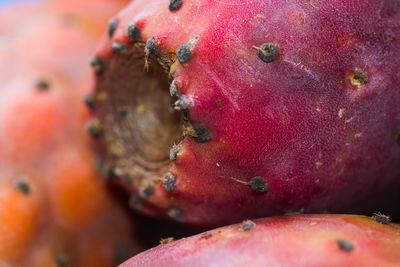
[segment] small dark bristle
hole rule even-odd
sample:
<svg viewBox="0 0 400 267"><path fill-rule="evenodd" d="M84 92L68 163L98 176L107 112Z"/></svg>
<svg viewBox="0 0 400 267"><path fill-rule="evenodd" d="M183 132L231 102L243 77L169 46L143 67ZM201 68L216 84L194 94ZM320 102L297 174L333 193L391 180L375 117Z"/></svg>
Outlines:
<svg viewBox="0 0 400 267"><path fill-rule="evenodd" d="M183 44L177 49L176 54L177 58L180 63L184 63L189 61L191 58L191 50L189 45L187 44Z"/></svg>
<svg viewBox="0 0 400 267"><path fill-rule="evenodd" d="M174 108L177 110L183 111L184 112L188 112L188 103L185 95L183 93L174 104Z"/></svg>
<svg viewBox="0 0 400 267"><path fill-rule="evenodd" d="M69 265L67 257L63 254L58 254L56 257L56 261L57 267L68 267Z"/></svg>
<svg viewBox="0 0 400 267"><path fill-rule="evenodd" d="M153 36L147 40L145 48L146 50L149 54L158 55L159 53L159 49L155 44L154 39L155 41L155 36Z"/></svg>
<svg viewBox="0 0 400 267"><path fill-rule="evenodd" d="M167 173L164 177L163 185L166 190L170 192L171 191L172 191L176 182L176 178L171 173Z"/></svg>
<svg viewBox="0 0 400 267"><path fill-rule="evenodd" d="M105 167L104 168L103 173L106 179L111 180L117 177L116 172L115 174L115 169L116 169L114 165L111 165L109 164Z"/></svg>
<svg viewBox="0 0 400 267"><path fill-rule="evenodd" d="M160 240L160 244L163 245L170 243L176 240L175 239L174 237L170 237L168 238L164 238Z"/></svg>
<svg viewBox="0 0 400 267"><path fill-rule="evenodd" d="M201 238L206 239L210 239L208 238L212 237L212 233L208 232L203 232L205 233L201 234Z"/></svg>
<svg viewBox="0 0 400 267"><path fill-rule="evenodd" d="M211 135L208 130L208 129L201 125L196 125L192 127L195 133L195 135L190 137L193 139L197 142L206 142L210 140L211 139Z"/></svg>
<svg viewBox="0 0 400 267"><path fill-rule="evenodd" d="M182 0L170 0L169 3L168 7L170 11L174 11L179 9L182 5Z"/></svg>
<svg viewBox="0 0 400 267"><path fill-rule="evenodd" d="M30 187L28 183L27 182L27 181L21 179L21 180L16 181L15 186L15 188L21 192L22 193L26 195L28 195L30 192Z"/></svg>
<svg viewBox="0 0 400 267"><path fill-rule="evenodd" d="M249 231L255 228L256 226L256 225L253 221L249 220L246 220L242 222L240 226L241 229L245 231Z"/></svg>
<svg viewBox="0 0 400 267"><path fill-rule="evenodd" d="M131 208L137 210L141 209L142 208L142 204L140 200L136 195L132 194L129 199L129 203L128 203Z"/></svg>
<svg viewBox="0 0 400 267"><path fill-rule="evenodd" d="M48 81L44 80L39 80L36 85L36 88L42 91L46 91L50 89L50 85Z"/></svg>
<svg viewBox="0 0 400 267"><path fill-rule="evenodd" d="M88 93L84 98L84 104L90 109L91 109L95 108L96 102L96 95L93 93Z"/></svg>
<svg viewBox="0 0 400 267"><path fill-rule="evenodd" d="M103 58L101 57L95 57L90 60L90 65L91 65L95 72L99 74L103 72L105 68L105 62Z"/></svg>
<svg viewBox="0 0 400 267"><path fill-rule="evenodd" d="M126 118L128 116L129 112L127 108L121 108L119 111L119 113L122 118Z"/></svg>
<svg viewBox="0 0 400 267"><path fill-rule="evenodd" d="M128 27L128 35L129 39L133 42L136 42L140 40L140 36L141 32L139 28L133 23L131 23Z"/></svg>
<svg viewBox="0 0 400 267"><path fill-rule="evenodd" d="M351 86L357 89L360 89L365 86L368 82L368 77L365 71L364 71L360 68L355 68L353 72L350 77L350 82Z"/></svg>
<svg viewBox="0 0 400 267"><path fill-rule="evenodd" d="M101 123L98 119L94 119L89 123L87 127L87 131L90 136L94 138L98 138L102 135L103 131L103 128Z"/></svg>
<svg viewBox="0 0 400 267"><path fill-rule="evenodd" d="M335 241L337 242L336 243L339 249L341 249L341 250L346 252L350 252L354 250L354 246L352 242L348 240L344 239L339 239Z"/></svg>
<svg viewBox="0 0 400 267"><path fill-rule="evenodd" d="M118 23L115 19L111 19L108 25L108 33L109 37L113 37L114 34L116 29L117 29L118 25Z"/></svg>
<svg viewBox="0 0 400 267"><path fill-rule="evenodd" d="M395 141L398 142L396 143L400 145L400 131L396 133L395 136Z"/></svg>
<svg viewBox="0 0 400 267"><path fill-rule="evenodd" d="M155 193L155 189L154 186L150 186L152 185L145 187L140 193L140 195L144 198L148 198L154 194Z"/></svg>
<svg viewBox="0 0 400 267"><path fill-rule="evenodd" d="M255 176L257 177L253 177L250 181L250 186L253 191L258 192L264 192L268 191L269 187L266 181L263 177L259 176Z"/></svg>
<svg viewBox="0 0 400 267"><path fill-rule="evenodd" d="M263 61L267 63L270 63L276 60L278 56L279 52L279 48L276 44L268 43L263 43L258 50L258 57Z"/></svg>
<svg viewBox="0 0 400 267"><path fill-rule="evenodd" d="M181 221L183 220L183 216L182 212L178 209L174 208L171 208L168 212L168 216L173 219L177 221Z"/></svg>
<svg viewBox="0 0 400 267"><path fill-rule="evenodd" d="M113 43L112 44L112 49L118 54L123 55L127 54L128 50L128 46L125 44L123 44L115 42Z"/></svg>
<svg viewBox="0 0 400 267"><path fill-rule="evenodd" d="M381 223L382 224L388 224L392 221L390 221L390 216L385 215L380 213L375 213L371 218L377 222Z"/></svg>
<svg viewBox="0 0 400 267"><path fill-rule="evenodd" d="M170 95L173 96L179 97L178 87L176 86L175 82L172 82L170 85Z"/></svg>
<svg viewBox="0 0 400 267"><path fill-rule="evenodd" d="M172 148L170 150L169 156L171 161L173 161L177 160L177 155L181 147L180 145L176 145L174 144Z"/></svg>

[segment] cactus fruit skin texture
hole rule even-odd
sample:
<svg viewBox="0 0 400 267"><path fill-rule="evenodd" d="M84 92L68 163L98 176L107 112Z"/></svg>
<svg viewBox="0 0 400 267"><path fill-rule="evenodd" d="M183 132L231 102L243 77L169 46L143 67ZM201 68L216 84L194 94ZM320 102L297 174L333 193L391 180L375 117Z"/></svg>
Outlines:
<svg viewBox="0 0 400 267"><path fill-rule="evenodd" d="M383 224L364 216L348 215L298 215L278 217L253 221L248 220L243 223L224 227L162 245L142 253L120 265L121 267L182 266L250 266L254 267L263 266L378 266L398 266L400 262L400 226L395 224Z"/></svg>
<svg viewBox="0 0 400 267"><path fill-rule="evenodd" d="M162 1L146 1L136 0L114 17L116 29L106 35L94 54L97 75L96 90L98 102L92 112L102 127L102 135L97 135L109 174L119 177L126 188L132 192L136 209L153 216L170 217L176 220L199 225L221 225L246 219L295 212L347 212L356 208L368 208L380 202L381 196L398 187L400 180L400 92L399 88L400 46L400 2L391 0L345 1L241 1L237 0L217 1L172 1L169 5ZM169 81L172 97L168 96Z"/></svg>
<svg viewBox="0 0 400 267"><path fill-rule="evenodd" d="M91 71L87 60L99 36L97 27L104 28L113 10L101 11L98 15L99 24L92 29L83 22L89 19L87 14L57 9L50 4L22 5L1 11L0 20L0 175L0 266L31 266L35 267L66 266L114 266L139 250L139 245L133 245L133 233L134 227L131 222L131 216L118 205L111 195L105 182L96 171L93 163L96 158L90 147L91 141L87 135L85 127L89 114L82 101L83 96L90 87L91 81ZM114 10L122 7L122 2L114 1Z"/></svg>

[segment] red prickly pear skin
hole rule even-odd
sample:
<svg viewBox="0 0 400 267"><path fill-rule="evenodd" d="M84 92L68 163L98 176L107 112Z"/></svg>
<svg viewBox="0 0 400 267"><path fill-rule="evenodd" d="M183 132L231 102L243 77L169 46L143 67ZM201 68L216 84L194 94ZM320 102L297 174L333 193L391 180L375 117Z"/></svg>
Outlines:
<svg viewBox="0 0 400 267"><path fill-rule="evenodd" d="M99 35L99 29L106 27L111 11L122 7L122 1L105 1L112 10L102 9L97 11L95 19L99 24L89 26L84 22L92 19L90 15L72 8L68 11L59 9L52 3L40 5L21 5L1 11L0 18L0 210L0 266L15 266L46 267L50 266L113 267L142 248L133 242L133 226L127 213L111 195L104 179L99 176L94 164L96 157L90 147L92 142L86 133L86 124L89 114L82 100L91 83L91 75L88 56ZM97 1L98 5L103 5L101 1Z"/></svg>
<svg viewBox="0 0 400 267"><path fill-rule="evenodd" d="M299 215L272 218L253 221L245 221L241 224L227 226L158 246L140 254L125 262L119 267L166 267L170 266L179 267L193 266L200 267L218 266L229 267L250 266L254 267L269 266L302 266L306 267L317 266L400 266L400 226L393 224L383 224L364 216L346 215Z"/></svg>
<svg viewBox="0 0 400 267"><path fill-rule="evenodd" d="M391 194L398 193L400 181L400 73L400 2L391 0L321 1L234 0L218 1L205 0L164 2L138 0L133 2L113 18L114 23L94 53L98 103L92 112L102 129L99 144L106 165L132 195L136 209L153 216L166 217L196 225L221 225L250 218L297 212L348 212L357 209L385 208L381 201Z"/></svg>

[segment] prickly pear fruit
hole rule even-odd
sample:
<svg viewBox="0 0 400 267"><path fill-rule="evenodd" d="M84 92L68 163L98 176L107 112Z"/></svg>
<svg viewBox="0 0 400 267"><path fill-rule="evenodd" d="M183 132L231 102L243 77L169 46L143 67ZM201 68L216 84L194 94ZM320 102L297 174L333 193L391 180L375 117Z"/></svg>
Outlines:
<svg viewBox="0 0 400 267"><path fill-rule="evenodd" d="M255 267L260 266L398 266L400 262L400 226L388 223L384 224L363 216L349 215L299 215L297 216L286 216L253 221L247 220L239 224L224 227L159 246L136 256L121 265L121 267L182 266L251 266Z"/></svg>
<svg viewBox="0 0 400 267"><path fill-rule="evenodd" d="M89 87L91 82L90 68L87 63L88 56L97 38L95 33L99 27L105 26L110 13L102 11L103 21L93 29L83 26L79 22L91 18L76 14L73 22L60 11L49 5L42 5L14 7L0 12L0 178L0 266L86 266L113 266L140 250L133 242L133 227L130 215L118 205L110 193L105 181L99 175L92 164L96 158L90 148L91 140L86 134L85 125L89 114L81 100Z"/></svg>
<svg viewBox="0 0 400 267"><path fill-rule="evenodd" d="M295 212L348 212L356 208L365 209L375 205L381 208L382 195L388 195L399 188L400 178L400 72L400 2L391 0L323 1L241 1L237 0L217 1L152 1L136 0L114 18L114 23L98 47L91 62L97 77L96 81L93 110L96 131L91 133L98 141L104 161L104 173L119 180L132 194L132 206L151 216L170 217L176 220L198 225L219 225L251 218Z"/></svg>

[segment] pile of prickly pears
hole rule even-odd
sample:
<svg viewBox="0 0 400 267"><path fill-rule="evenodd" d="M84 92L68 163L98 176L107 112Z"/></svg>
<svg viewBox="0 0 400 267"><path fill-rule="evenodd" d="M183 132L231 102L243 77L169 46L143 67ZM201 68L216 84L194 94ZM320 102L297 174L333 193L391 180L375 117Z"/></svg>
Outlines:
<svg viewBox="0 0 400 267"><path fill-rule="evenodd" d="M0 9L0 267L120 267L297 266L400 266L400 220L400 0L60 0L38 1L31 3L12 3Z"/></svg>

